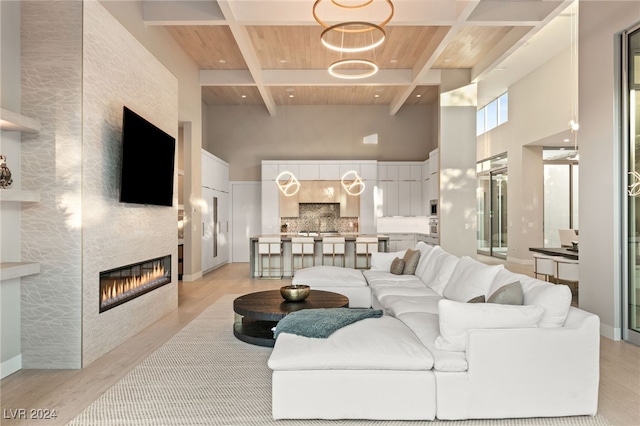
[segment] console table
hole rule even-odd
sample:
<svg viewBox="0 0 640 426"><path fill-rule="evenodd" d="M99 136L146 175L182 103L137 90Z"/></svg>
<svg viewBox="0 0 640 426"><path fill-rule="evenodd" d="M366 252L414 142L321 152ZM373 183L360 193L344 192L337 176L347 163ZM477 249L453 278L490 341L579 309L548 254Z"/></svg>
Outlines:
<svg viewBox="0 0 640 426"><path fill-rule="evenodd" d="M309 296L302 302L288 302L283 299L279 289L247 294L234 299L233 307L236 317L234 324L234 336L245 342L261 346L273 347L275 343L272 328L276 326L279 320L292 312L304 309L321 308L335 308L348 307L349 299L343 295L327 291L311 290Z"/></svg>

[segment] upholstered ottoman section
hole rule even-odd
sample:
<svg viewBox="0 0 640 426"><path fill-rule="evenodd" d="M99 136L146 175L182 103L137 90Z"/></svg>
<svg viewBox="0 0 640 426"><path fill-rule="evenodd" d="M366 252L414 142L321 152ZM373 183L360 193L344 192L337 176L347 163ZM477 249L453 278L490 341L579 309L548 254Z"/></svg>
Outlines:
<svg viewBox="0 0 640 426"><path fill-rule="evenodd" d="M361 271L355 269L333 266L321 265L302 269L297 271L292 279L292 284L295 285L303 284L308 285L313 289L333 292L344 295L349 298L349 307L354 308L367 308L371 307L371 291Z"/></svg>
<svg viewBox="0 0 640 426"><path fill-rule="evenodd" d="M273 371L272 384L273 418L278 419L295 418L409 420L431 420L435 418L435 379L432 371L433 357L412 331L396 318L385 316L358 321L335 332L326 339L314 339L285 333L278 336L268 364Z"/></svg>

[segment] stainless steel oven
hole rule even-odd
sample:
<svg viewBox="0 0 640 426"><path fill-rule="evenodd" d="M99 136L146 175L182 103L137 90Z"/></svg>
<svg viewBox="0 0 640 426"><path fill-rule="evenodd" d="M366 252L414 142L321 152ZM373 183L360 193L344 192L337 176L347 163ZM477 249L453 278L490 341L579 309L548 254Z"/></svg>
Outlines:
<svg viewBox="0 0 640 426"><path fill-rule="evenodd" d="M434 217L434 215L437 219L438 213L438 200L436 199L432 199L434 200L430 200L430 217Z"/></svg>
<svg viewBox="0 0 640 426"><path fill-rule="evenodd" d="M429 219L429 230L430 236L435 237L439 236L438 235L438 218L436 217L431 216Z"/></svg>

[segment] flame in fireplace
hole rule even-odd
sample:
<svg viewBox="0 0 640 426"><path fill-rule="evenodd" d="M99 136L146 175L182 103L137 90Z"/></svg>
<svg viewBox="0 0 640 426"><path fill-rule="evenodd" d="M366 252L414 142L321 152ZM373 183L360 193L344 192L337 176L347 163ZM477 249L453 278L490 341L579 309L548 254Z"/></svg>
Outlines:
<svg viewBox="0 0 640 426"><path fill-rule="evenodd" d="M166 281L168 278L165 273L165 267L159 262L155 262L152 269L149 270L141 275L137 276L121 278L111 278L105 279L106 281L102 283L101 296L100 300L102 306L108 305L138 292L148 287L155 286Z"/></svg>

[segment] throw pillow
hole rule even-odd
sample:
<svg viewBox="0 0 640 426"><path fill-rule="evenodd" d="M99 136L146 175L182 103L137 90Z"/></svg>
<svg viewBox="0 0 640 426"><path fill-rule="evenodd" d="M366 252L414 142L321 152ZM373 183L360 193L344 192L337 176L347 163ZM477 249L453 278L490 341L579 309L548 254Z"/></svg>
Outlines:
<svg viewBox="0 0 640 426"><path fill-rule="evenodd" d="M475 297L488 294L491 285L498 272L503 268L503 265L497 265L489 266L473 259L467 256L463 256L458 262L444 290L444 297L448 299L463 302Z"/></svg>
<svg viewBox="0 0 640 426"><path fill-rule="evenodd" d="M432 250L428 260L427 265L423 274L419 276L426 285L439 295L442 296L445 288L450 278L459 259L458 257L444 251L438 245Z"/></svg>
<svg viewBox="0 0 640 426"><path fill-rule="evenodd" d="M405 264L404 266L403 275L414 275L419 261L421 252L418 250L407 249L403 259Z"/></svg>
<svg viewBox="0 0 640 426"><path fill-rule="evenodd" d="M466 351L467 331L476 329L536 328L545 310L539 306L523 306L482 303L472 304L443 299L438 302L440 334L435 341L435 349L454 351Z"/></svg>
<svg viewBox="0 0 640 426"><path fill-rule="evenodd" d="M524 297L521 283L517 281L510 284L508 284L500 288L491 295L487 301L487 303L493 303L511 305L523 305Z"/></svg>
<svg viewBox="0 0 640 426"><path fill-rule="evenodd" d="M467 301L467 303L485 303L485 297L486 296L482 295L473 298Z"/></svg>
<svg viewBox="0 0 640 426"><path fill-rule="evenodd" d="M405 264L404 260L397 257L392 261L390 268L390 272L393 274L397 275L401 275L403 272L405 265Z"/></svg>

